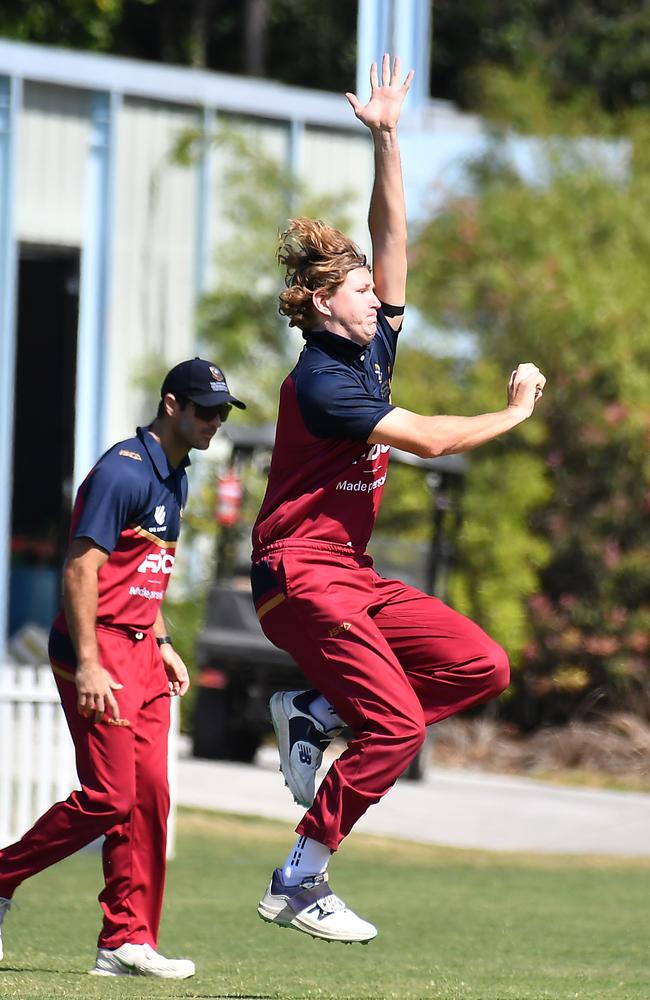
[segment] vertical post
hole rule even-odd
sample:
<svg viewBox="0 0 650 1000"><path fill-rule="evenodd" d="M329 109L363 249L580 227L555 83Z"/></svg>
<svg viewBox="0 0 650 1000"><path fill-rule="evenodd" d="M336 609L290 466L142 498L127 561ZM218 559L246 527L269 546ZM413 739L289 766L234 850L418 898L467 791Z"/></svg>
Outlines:
<svg viewBox="0 0 650 1000"><path fill-rule="evenodd" d="M431 0L360 0L357 25L357 95L364 102L369 92L368 71L371 62L380 60L385 51L400 56L404 72L413 67L416 72L408 97L410 111L421 107L427 102L429 95L430 45L431 37Z"/></svg>
<svg viewBox="0 0 650 1000"><path fill-rule="evenodd" d="M107 362L106 346L109 323L116 120L121 98L117 94L95 93L91 95L90 133L86 179L86 222L81 256L76 398L75 403L75 439L74 484L75 490L105 447Z"/></svg>
<svg viewBox="0 0 650 1000"><path fill-rule="evenodd" d="M288 136L287 163L289 175L292 183L290 187L288 208L290 216L295 214L296 206L296 183L300 176L300 170L302 150L302 146L305 126L303 121L294 118L289 121Z"/></svg>
<svg viewBox="0 0 650 1000"><path fill-rule="evenodd" d="M381 58L389 43L389 15L393 0L359 0L357 24L357 52L356 93L363 104L367 101L370 91L368 72L371 63Z"/></svg>
<svg viewBox="0 0 650 1000"><path fill-rule="evenodd" d="M3 484L0 490L0 671L6 655L8 624L13 453L14 393L16 341L17 253L15 229L15 190L18 112L22 102L22 81L16 78L1 77L0 82L0 480Z"/></svg>
<svg viewBox="0 0 650 1000"><path fill-rule="evenodd" d="M213 148L216 123L216 111L212 108L204 107L201 120L201 135L197 168L197 177L195 261L194 268L195 306L209 286L212 249L212 217L214 181L214 157Z"/></svg>

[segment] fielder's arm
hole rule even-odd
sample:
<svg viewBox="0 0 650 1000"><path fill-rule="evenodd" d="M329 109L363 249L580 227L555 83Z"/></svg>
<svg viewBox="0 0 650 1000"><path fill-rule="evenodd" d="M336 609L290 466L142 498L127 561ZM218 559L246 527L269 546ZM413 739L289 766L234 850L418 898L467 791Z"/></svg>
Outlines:
<svg viewBox="0 0 650 1000"><path fill-rule="evenodd" d="M506 432L525 420L533 413L536 403L542 395L546 379L534 364L522 364L512 373L508 388L508 406L502 410L469 417L459 416L425 416L397 407L387 414L378 422L368 440L370 444L385 444L402 449L423 458L429 458L468 451L481 445Z"/></svg>
<svg viewBox="0 0 650 1000"><path fill-rule="evenodd" d="M190 686L189 674L185 664L170 642L166 642L159 646L159 650L168 679L170 695L177 695L182 696L186 693ZM168 637L168 631L160 608L153 626L153 631L156 638Z"/></svg>
<svg viewBox="0 0 650 1000"><path fill-rule="evenodd" d="M382 302L401 307L405 302L407 267L407 228L401 164L397 128L402 106L414 74L411 70L400 86L400 59L396 58L391 72L390 57L385 53L382 63L382 77L380 85L376 63L371 65L370 78L372 91L369 103L364 107L353 93L346 96L356 115L371 131L374 145L374 181L369 210L369 224L373 253L373 271L375 291ZM401 324L401 317L386 318L396 330Z"/></svg>
<svg viewBox="0 0 650 1000"><path fill-rule="evenodd" d="M88 717L94 713L97 722L106 714L117 724L128 724L127 720L121 719L118 704L113 691L118 690L123 686L114 681L107 670L100 663L95 629L98 600L98 573L108 558L108 553L88 538L76 538L68 550L63 572L63 601L67 624L77 656L78 663L75 679L78 695L77 707L80 714Z"/></svg>

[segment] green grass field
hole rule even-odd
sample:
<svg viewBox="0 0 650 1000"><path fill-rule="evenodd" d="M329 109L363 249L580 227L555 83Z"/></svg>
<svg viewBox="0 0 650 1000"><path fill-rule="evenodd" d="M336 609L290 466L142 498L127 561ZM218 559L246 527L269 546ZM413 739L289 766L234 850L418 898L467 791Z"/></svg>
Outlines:
<svg viewBox="0 0 650 1000"><path fill-rule="evenodd" d="M272 868L283 859L293 834L284 824L184 811L179 822L178 856L170 867L160 949L168 955L193 957L199 970L194 978L180 983L136 978L98 979L85 975L92 962L99 917L100 860L96 853L85 852L24 884L4 925L5 959L0 969L0 997L45 1000L57 998L252 998L367 1000L430 998L441 1000L561 1000L646 1000L650 995L648 929L650 925L650 861L622 861L494 854L444 849L353 835L332 864L332 885L352 907L379 927L379 937L367 946L330 944L260 922L255 910Z"/></svg>

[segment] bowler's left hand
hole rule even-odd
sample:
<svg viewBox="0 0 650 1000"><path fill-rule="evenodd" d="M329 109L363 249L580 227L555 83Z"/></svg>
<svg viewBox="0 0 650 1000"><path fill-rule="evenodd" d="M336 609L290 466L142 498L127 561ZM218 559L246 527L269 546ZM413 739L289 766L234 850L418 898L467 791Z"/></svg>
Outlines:
<svg viewBox="0 0 650 1000"><path fill-rule="evenodd" d="M381 83L379 77L377 63L372 63L370 72L371 90L371 99L364 107L356 95L349 92L345 94L357 118L372 131L394 130L397 126L402 106L414 75L414 69L408 73L403 83L400 84L401 66L399 57L395 58L391 72L390 55L384 54L381 69Z"/></svg>
<svg viewBox="0 0 650 1000"><path fill-rule="evenodd" d="M168 679L169 683L170 696L183 696L188 690L190 686L190 681L188 671L183 661L179 655L170 644L166 643L160 647L160 652Z"/></svg>

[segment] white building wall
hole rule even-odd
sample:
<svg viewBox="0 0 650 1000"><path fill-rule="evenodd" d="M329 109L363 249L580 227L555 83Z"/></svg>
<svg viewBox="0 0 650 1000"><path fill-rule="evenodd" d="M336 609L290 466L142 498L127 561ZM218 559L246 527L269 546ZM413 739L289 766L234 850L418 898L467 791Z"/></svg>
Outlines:
<svg viewBox="0 0 650 1000"><path fill-rule="evenodd" d="M86 160L89 137L90 92L26 81L24 85L24 104L19 116L16 220L17 236L20 241L79 247L83 237L85 204L84 199Z"/></svg>
<svg viewBox="0 0 650 1000"><path fill-rule="evenodd" d="M210 249L206 276L208 290L220 281L219 262L224 250L234 241L243 239L236 220L233 222L233 208L236 216L237 205L233 203L234 192L229 185L229 177L233 171L240 176L243 168L235 147L227 142L222 143L217 140L212 148L211 183L209 196L210 212ZM224 132L242 139L248 149L288 170L288 152L289 130L286 123L253 119L247 120L241 116L217 115L215 126L217 137ZM271 232L269 246L274 247L275 234ZM279 217L275 222L279 228L285 220Z"/></svg>
<svg viewBox="0 0 650 1000"><path fill-rule="evenodd" d="M370 255L370 248L367 224L367 213L372 185L373 167L373 148L371 140L365 133L343 135L332 130L307 126L304 130L299 159L299 171L316 195L333 197L338 204L340 213L346 220L347 226L346 231L359 245L363 251Z"/></svg>
<svg viewBox="0 0 650 1000"><path fill-rule="evenodd" d="M118 124L112 283L108 353L109 363L108 426L111 439L130 435L136 423L151 416L146 393L137 390L138 380L148 374L156 385L162 372L194 351L194 274L196 171L175 163L172 154L177 138L188 129L196 128L198 121L196 110L140 99L124 98Z"/></svg>

